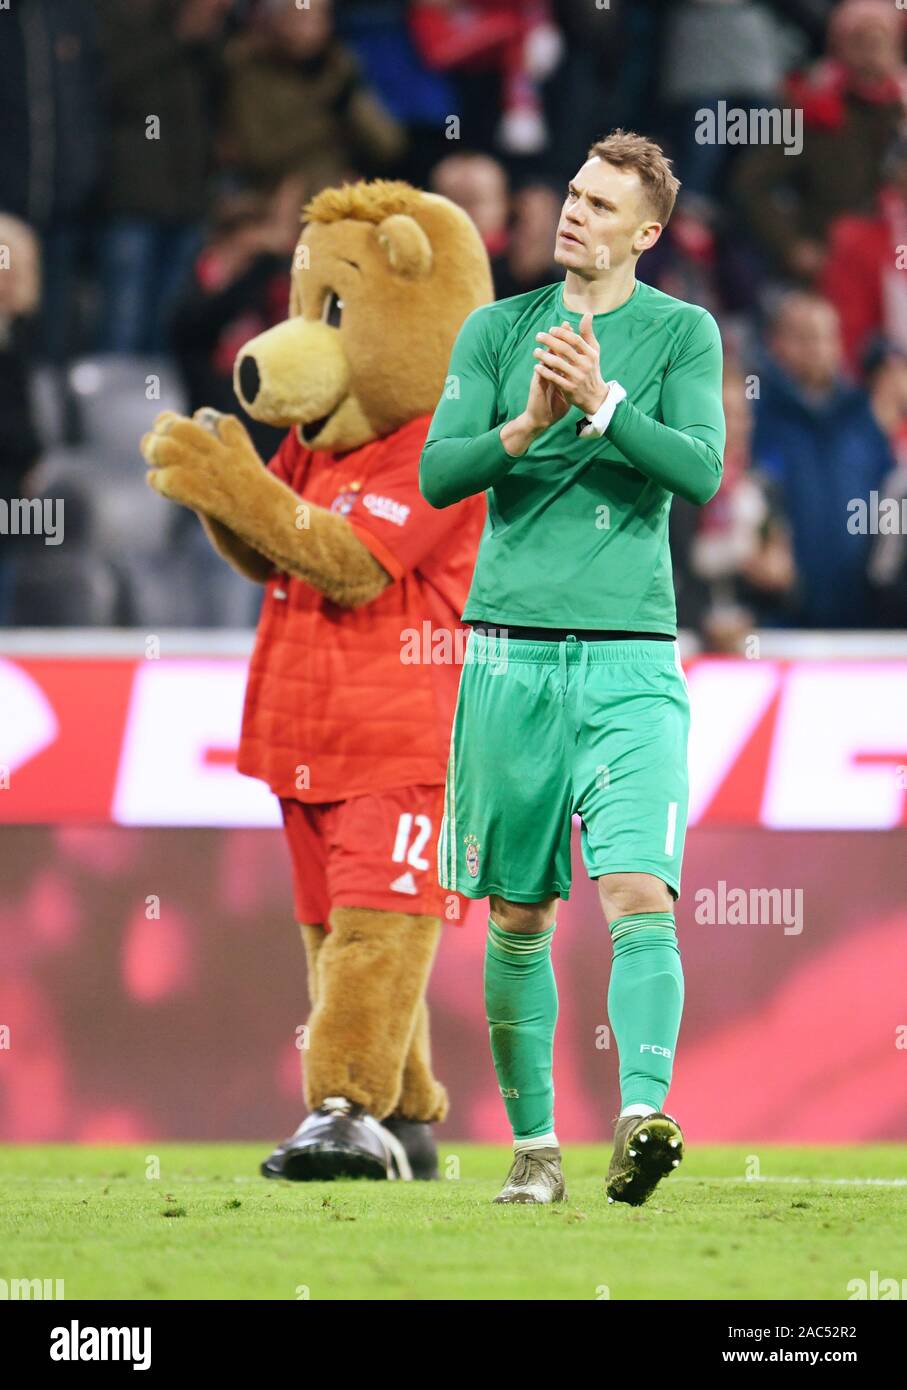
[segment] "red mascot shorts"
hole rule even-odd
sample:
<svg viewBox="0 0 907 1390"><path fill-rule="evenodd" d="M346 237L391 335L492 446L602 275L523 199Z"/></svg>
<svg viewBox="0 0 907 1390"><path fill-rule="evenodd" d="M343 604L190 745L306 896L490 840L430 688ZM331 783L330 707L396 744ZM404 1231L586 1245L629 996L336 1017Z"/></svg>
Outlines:
<svg viewBox="0 0 907 1390"><path fill-rule="evenodd" d="M440 888L437 879L437 844L443 810L444 786L419 786L327 803L305 803L281 797L280 801L292 864L296 922L327 925L331 909L342 905L439 917L455 924L462 922L466 903L459 895Z"/></svg>

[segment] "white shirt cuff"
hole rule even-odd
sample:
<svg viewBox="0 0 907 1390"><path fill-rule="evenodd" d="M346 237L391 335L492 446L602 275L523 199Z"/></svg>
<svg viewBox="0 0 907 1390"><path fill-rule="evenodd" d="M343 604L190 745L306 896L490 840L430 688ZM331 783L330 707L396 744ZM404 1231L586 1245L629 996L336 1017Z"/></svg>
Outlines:
<svg viewBox="0 0 907 1390"><path fill-rule="evenodd" d="M608 392L604 402L592 417L584 417L585 423L579 422L577 433L581 438L592 437L599 437L604 434L610 423L617 407L627 396L627 392L618 381L614 380L606 383Z"/></svg>

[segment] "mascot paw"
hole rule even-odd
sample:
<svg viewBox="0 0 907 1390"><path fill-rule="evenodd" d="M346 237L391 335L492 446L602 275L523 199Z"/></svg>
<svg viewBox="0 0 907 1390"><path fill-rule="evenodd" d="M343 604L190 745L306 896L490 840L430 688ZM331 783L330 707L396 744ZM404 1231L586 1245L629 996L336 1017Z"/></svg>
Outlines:
<svg viewBox="0 0 907 1390"><path fill-rule="evenodd" d="M261 1175L270 1178L280 1177L293 1181L324 1181L355 1178L412 1180L413 1175L405 1148L399 1139L360 1106L340 1097L331 1097L305 1119L294 1134L277 1148L261 1165Z"/></svg>
<svg viewBox="0 0 907 1390"><path fill-rule="evenodd" d="M236 417L221 414L210 408L203 408L192 418L165 411L158 416L151 431L141 438L141 453L149 467L147 481L154 490L173 501L215 517L228 525L243 504L249 483L261 478L262 466L246 430Z"/></svg>

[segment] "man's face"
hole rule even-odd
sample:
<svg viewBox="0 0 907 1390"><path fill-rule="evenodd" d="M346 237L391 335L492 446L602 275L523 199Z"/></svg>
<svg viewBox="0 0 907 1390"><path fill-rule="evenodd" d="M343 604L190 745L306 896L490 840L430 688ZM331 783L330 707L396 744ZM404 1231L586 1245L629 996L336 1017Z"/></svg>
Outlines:
<svg viewBox="0 0 907 1390"><path fill-rule="evenodd" d="M436 168L433 185L436 191L459 205L472 218L483 238L499 235L506 229L508 210L508 193L506 176L502 167L494 160L479 156L451 156Z"/></svg>
<svg viewBox="0 0 907 1390"><path fill-rule="evenodd" d="M902 46L900 38L899 23L901 16L893 9L891 19L868 16L858 23L854 22L841 38L838 51L843 62L860 78L866 81L879 81L891 76L896 72L901 61Z"/></svg>
<svg viewBox="0 0 907 1390"><path fill-rule="evenodd" d="M584 278L593 279L635 258L657 241L662 228L651 216L639 177L635 171L618 168L594 156L584 164L570 184L559 218L554 257L556 263Z"/></svg>
<svg viewBox="0 0 907 1390"><path fill-rule="evenodd" d="M772 336L773 353L780 366L806 390L824 390L830 387L841 370L842 354L840 327L837 314L831 305L818 300L799 300L782 309Z"/></svg>
<svg viewBox="0 0 907 1390"><path fill-rule="evenodd" d="M871 386L872 391L881 389L893 400L897 401L901 412L907 412L907 359L897 351L890 351L882 365L873 376Z"/></svg>
<svg viewBox="0 0 907 1390"><path fill-rule="evenodd" d="M273 15L271 22L271 33L282 49L291 59L302 60L318 55L326 46L331 36L332 28L332 11L331 0L311 0L302 8L296 6L293 0L286 0L284 6Z"/></svg>

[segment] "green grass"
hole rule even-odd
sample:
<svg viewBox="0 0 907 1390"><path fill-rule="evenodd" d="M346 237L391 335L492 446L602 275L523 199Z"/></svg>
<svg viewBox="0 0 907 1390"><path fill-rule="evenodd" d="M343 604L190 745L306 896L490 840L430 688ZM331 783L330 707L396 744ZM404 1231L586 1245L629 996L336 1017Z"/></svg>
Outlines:
<svg viewBox="0 0 907 1390"><path fill-rule="evenodd" d="M847 1299L847 1282L877 1269L881 1278L907 1278L907 1145L818 1148L768 1146L695 1148L641 1210L608 1204L601 1187L609 1150L596 1146L567 1147L565 1167L571 1201L558 1208L493 1207L490 1203L507 1170L508 1154L500 1147L444 1143L441 1152L451 1178L434 1184L290 1184L257 1178L257 1164L269 1145L156 1145L95 1148L58 1146L0 1148L0 1278L64 1278L66 1298L296 1299L410 1299ZM756 1154L762 1181L743 1181L748 1156ZM833 1183L833 1179L900 1179L903 1185ZM160 1178L146 1177L147 1156L159 1159Z"/></svg>

